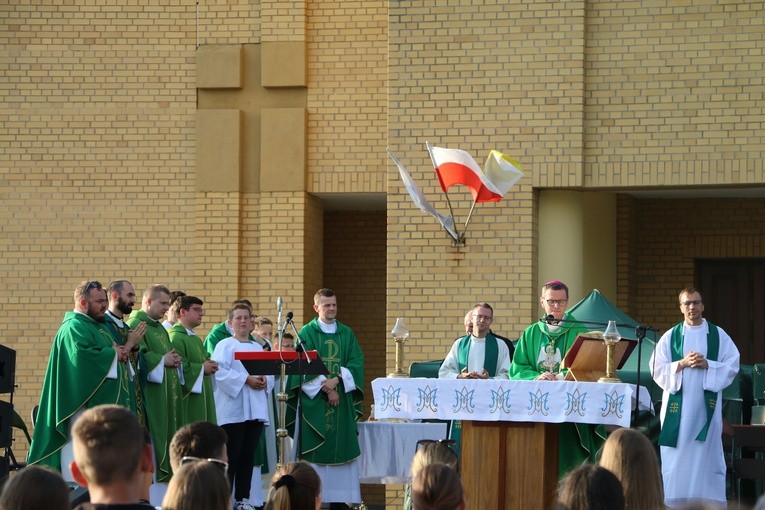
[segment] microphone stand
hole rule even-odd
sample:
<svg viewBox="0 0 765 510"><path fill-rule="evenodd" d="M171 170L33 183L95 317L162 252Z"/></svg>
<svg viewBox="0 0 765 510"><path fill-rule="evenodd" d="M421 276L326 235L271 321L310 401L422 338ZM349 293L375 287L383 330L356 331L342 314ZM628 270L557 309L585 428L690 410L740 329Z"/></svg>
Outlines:
<svg viewBox="0 0 765 510"><path fill-rule="evenodd" d="M304 343L289 313L286 319L285 326L285 330L288 325L291 326L295 336L295 350L298 354L297 358L298 368L298 380L297 397L296 421L297 427L295 455L295 461L302 460L302 448L303 422L302 417L303 413L302 404L302 387L305 376L302 372L301 366L302 360L300 354L301 348L309 365L310 359L305 349Z"/></svg>
<svg viewBox="0 0 765 510"><path fill-rule="evenodd" d="M639 409L641 374L642 342L646 335L647 330L655 332L659 330L651 326L647 326L627 324L616 324L617 328L634 328L637 341L637 355L636 392L634 408L633 407L631 421L633 429L637 422ZM595 326L608 326L607 321L606 323L595 321L583 321L572 319L556 319L548 315L540 320L540 322L545 322L549 324L553 322L562 323L579 324Z"/></svg>

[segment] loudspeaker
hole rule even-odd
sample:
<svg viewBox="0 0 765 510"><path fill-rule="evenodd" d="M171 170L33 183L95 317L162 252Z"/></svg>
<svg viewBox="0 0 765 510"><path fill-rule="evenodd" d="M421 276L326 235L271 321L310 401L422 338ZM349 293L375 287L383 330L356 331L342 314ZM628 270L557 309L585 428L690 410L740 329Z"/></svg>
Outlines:
<svg viewBox="0 0 765 510"><path fill-rule="evenodd" d="M16 350L0 345L0 393L11 393L14 391L15 383Z"/></svg>
<svg viewBox="0 0 765 510"><path fill-rule="evenodd" d="M7 402L0 401L0 449L10 448L12 443L13 410L13 405Z"/></svg>

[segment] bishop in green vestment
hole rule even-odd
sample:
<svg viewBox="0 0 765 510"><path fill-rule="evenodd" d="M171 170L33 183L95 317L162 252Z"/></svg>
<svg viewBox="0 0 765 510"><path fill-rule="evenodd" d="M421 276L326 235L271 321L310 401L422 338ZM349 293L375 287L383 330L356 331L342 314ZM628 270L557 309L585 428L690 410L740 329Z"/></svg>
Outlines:
<svg viewBox="0 0 765 510"><path fill-rule="evenodd" d="M156 463L156 482L168 483L172 475L169 456L169 444L175 432L186 423L182 403L182 391L179 373L182 361L181 357L173 347L166 330L159 321L169 308L170 292L166 287L154 285L145 291L142 302L142 309L133 312L127 322L131 328L136 328L140 322L146 323L146 331L140 343L139 352L139 371L144 389L143 393L148 425L153 445Z"/></svg>
<svg viewBox="0 0 765 510"><path fill-rule="evenodd" d="M217 424L212 379L218 367L217 363L210 359L210 355L205 349L202 341L192 330L200 325L204 315L202 299L192 296L184 296L180 298L178 320L169 331L169 337L173 346L183 359L183 404L187 423L198 421L206 421Z"/></svg>
<svg viewBox="0 0 765 510"><path fill-rule="evenodd" d="M99 282L82 282L75 292L75 308L73 312L67 312L53 342L46 372L28 460L30 464L45 464L57 470L61 470L61 450L69 440L69 433L72 419L78 411L104 404L116 404L131 408L135 406L131 398L129 374L126 363L127 351L122 347L116 346L112 334L103 321L107 305L106 293Z"/></svg>
<svg viewBox="0 0 765 510"><path fill-rule="evenodd" d="M543 285L540 303L545 311L547 320L535 323L525 329L517 343L510 369L510 378L522 380L542 380L555 381L563 377L565 370L561 366L561 362L579 334L588 331L583 325L575 322L572 316L565 313L568 301L568 287L560 281L553 281ZM561 423L559 429L558 473L561 478L571 470L586 462L597 462L597 453L602 446L606 435L602 426L597 427L585 424Z"/></svg>

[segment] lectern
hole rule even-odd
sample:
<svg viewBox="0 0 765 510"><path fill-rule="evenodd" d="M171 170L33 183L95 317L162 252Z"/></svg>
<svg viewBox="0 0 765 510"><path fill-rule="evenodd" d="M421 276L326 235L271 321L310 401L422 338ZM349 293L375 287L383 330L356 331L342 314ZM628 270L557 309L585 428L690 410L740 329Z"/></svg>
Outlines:
<svg viewBox="0 0 765 510"><path fill-rule="evenodd" d="M277 375L281 377L279 391L276 396L279 403L279 427L277 431L277 437L279 441L279 457L278 464L282 466L285 462L285 440L288 434L286 427L286 411L287 397L285 385L287 375L327 375L328 371L316 350L302 352L292 351L235 352L234 359L241 361L247 371L252 375Z"/></svg>

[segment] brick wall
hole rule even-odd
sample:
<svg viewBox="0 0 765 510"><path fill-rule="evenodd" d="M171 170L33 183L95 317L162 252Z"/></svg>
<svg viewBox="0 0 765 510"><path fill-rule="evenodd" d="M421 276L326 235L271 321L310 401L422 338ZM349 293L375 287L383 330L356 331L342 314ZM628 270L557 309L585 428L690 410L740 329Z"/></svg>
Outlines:
<svg viewBox="0 0 765 510"><path fill-rule="evenodd" d="M620 222L618 235L620 246L634 257L632 261L626 258L620 258L618 274L623 275L620 284L629 279L629 303L622 300L628 295L621 292L618 306L641 323L665 330L682 319L678 306L678 292L685 287L694 284L694 258L765 258L765 228L761 222L751 220L765 215L765 202L761 199L724 199L720 198L668 199L619 197L619 218L631 215L632 222Z"/></svg>

